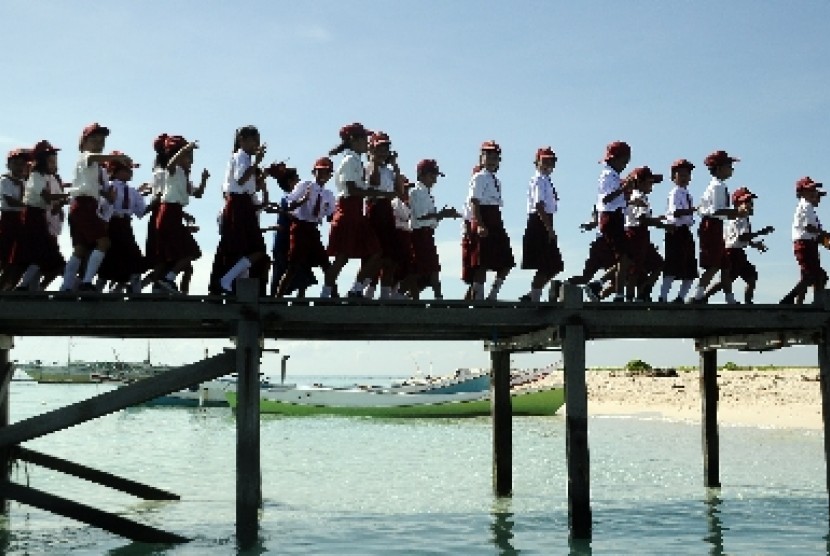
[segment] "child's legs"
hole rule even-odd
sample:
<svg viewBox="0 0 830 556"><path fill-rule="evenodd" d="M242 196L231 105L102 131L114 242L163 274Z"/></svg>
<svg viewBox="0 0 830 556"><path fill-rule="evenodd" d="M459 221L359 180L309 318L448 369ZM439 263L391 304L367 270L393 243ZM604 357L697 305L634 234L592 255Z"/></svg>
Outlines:
<svg viewBox="0 0 830 556"><path fill-rule="evenodd" d="M337 255L324 275L324 285L330 287L334 287L339 276L342 270L348 262L348 257L345 255Z"/></svg>

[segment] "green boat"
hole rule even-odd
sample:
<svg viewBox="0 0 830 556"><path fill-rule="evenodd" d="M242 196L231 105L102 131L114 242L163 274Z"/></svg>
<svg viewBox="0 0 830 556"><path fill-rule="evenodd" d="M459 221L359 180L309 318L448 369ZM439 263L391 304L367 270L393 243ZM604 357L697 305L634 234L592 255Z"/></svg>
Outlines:
<svg viewBox="0 0 830 556"><path fill-rule="evenodd" d="M354 389L345 389L314 387L278 387L261 391L260 413L293 416L329 415L398 418L448 418L486 416L491 414L491 405L489 391L445 394L412 393L388 391L383 392ZM564 403L564 389L560 386L511 390L512 413L516 416L543 416L554 415ZM235 411L238 401L236 392L226 392L230 407Z"/></svg>

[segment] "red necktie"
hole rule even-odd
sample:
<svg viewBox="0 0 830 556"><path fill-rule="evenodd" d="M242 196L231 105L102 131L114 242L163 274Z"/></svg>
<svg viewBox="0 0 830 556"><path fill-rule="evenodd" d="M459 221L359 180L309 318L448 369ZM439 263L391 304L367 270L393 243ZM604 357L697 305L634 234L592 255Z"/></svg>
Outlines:
<svg viewBox="0 0 830 556"><path fill-rule="evenodd" d="M321 210L322 194L321 196L321 191L317 193L317 197L313 208L313 215L318 221Z"/></svg>

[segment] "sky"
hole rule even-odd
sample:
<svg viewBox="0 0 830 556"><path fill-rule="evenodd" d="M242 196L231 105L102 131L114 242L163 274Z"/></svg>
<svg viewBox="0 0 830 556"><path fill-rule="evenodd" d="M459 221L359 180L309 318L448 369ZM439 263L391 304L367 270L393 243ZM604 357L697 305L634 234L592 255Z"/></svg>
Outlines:
<svg viewBox="0 0 830 556"><path fill-rule="evenodd" d="M698 165L689 190L697 200L709 181L701 160L718 148L740 158L729 186L745 185L758 195L753 226L774 225L767 254L750 253L760 273L755 302L777 302L799 279L789 231L795 205L794 184L803 175L826 181L830 126L829 1L813 0L787 4L768 0L701 1L473 2L414 1L405 3L360 1L344 2L201 1L79 2L6 0L0 7L4 24L0 55L8 79L0 91L0 151L47 139L63 149L58 161L64 180L70 180L80 129L94 120L112 129L106 148L124 151L140 164L134 183L149 181L153 155L151 140L162 131L200 141L193 169L211 172L206 195L189 206L201 227L197 239L205 255L196 264L192 293L206 293L209 268L218 239L215 221L221 206L221 183L237 126L255 124L268 146L266 161L286 160L308 177L314 160L338 144L338 128L353 121L390 134L404 173L413 178L418 159L436 158L445 174L434 190L437 204L461 207L481 142L494 138L503 148L500 178L506 194L503 213L517 262L526 218L526 192L536 148L550 145L559 156L553 179L561 201L555 223L565 263L563 278L580 272L593 236L577 229L590 215L605 144L622 139L632 146L631 168L645 164L667 176L671 161L686 157ZM480 343L268 341L267 345L290 355L289 374L399 375L487 365L489 360ZM67 339L18 338L11 358L54 360L111 358L113 349L123 361L144 359L146 342L74 338L68 351ZM697 364L692 341L591 341L586 352L588 366L619 365L636 358L661 366ZM461 298L459 221L443 221L437 232L445 298ZM816 348L802 347L761 354L722 351L718 360L747 364L815 365ZM152 360L167 363L191 362L230 343L170 341L152 343ZM528 291L532 271L516 269L509 276L500 296L513 300ZM543 366L559 359L558 354L513 355L513 366ZM668 179L651 196L656 211L664 210ZM349 287L357 268L352 262L339 277L340 291ZM278 372L278 356L265 355L262 370ZM147 224L134 222L141 244ZM67 229L61 239L65 256L70 252ZM651 235L662 251L661 233Z"/></svg>

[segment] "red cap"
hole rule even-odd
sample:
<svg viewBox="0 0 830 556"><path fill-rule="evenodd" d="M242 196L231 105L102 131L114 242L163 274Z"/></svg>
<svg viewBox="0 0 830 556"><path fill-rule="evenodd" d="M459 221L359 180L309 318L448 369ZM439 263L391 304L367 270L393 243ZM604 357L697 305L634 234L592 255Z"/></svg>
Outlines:
<svg viewBox="0 0 830 556"><path fill-rule="evenodd" d="M165 151L165 144L169 134L163 133L156 137L153 141L153 148L155 152L159 153Z"/></svg>
<svg viewBox="0 0 830 556"><path fill-rule="evenodd" d="M55 154L61 149L53 147L47 140L42 140L36 143L31 152L32 156L42 153Z"/></svg>
<svg viewBox="0 0 830 556"><path fill-rule="evenodd" d="M499 145L493 140L489 140L482 143L480 149L482 151L496 151L501 156L501 149Z"/></svg>
<svg viewBox="0 0 830 556"><path fill-rule="evenodd" d="M711 168L712 167L739 161L741 159L728 155L724 150L718 150L708 155L704 160L704 165Z"/></svg>
<svg viewBox="0 0 830 556"><path fill-rule="evenodd" d="M737 189L733 192L731 197L733 205L746 201L753 198L757 198L757 195L751 192L747 187L744 186Z"/></svg>
<svg viewBox="0 0 830 556"><path fill-rule="evenodd" d="M631 156L631 148L626 142L620 141L615 141L606 145L606 152L602 161L606 162L611 159L622 156Z"/></svg>
<svg viewBox="0 0 830 556"><path fill-rule="evenodd" d="M369 139L369 143L374 146L385 143L389 144L391 141L388 134L381 131L377 131L372 133Z"/></svg>
<svg viewBox="0 0 830 556"><path fill-rule="evenodd" d="M629 175L630 177L639 181L651 181L654 183L661 183L663 180L663 174L654 174L651 169L647 166L642 166L634 169Z"/></svg>
<svg viewBox="0 0 830 556"><path fill-rule="evenodd" d="M550 146L542 147L537 150L535 160L538 161L544 159L551 159L556 160L557 158L555 153Z"/></svg>
<svg viewBox="0 0 830 556"><path fill-rule="evenodd" d="M688 160L684 158L676 160L672 163L671 168L672 172L678 169L683 168L687 168L690 170L694 169L695 165Z"/></svg>
<svg viewBox="0 0 830 556"><path fill-rule="evenodd" d="M815 182L812 178L806 176L799 179L796 183L796 193L798 194L807 191L812 191L817 190L823 188L823 184L819 182ZM827 194L823 191L819 191L820 194Z"/></svg>
<svg viewBox="0 0 830 556"><path fill-rule="evenodd" d="M440 170L437 161L433 159L422 159L417 165L417 175L420 176L426 173L436 173L441 176L446 176Z"/></svg>
<svg viewBox="0 0 830 556"><path fill-rule="evenodd" d="M104 136L108 136L110 132L109 128L102 126L99 123L95 122L88 125L83 128L80 140L81 142L85 139L92 135L97 134L103 134Z"/></svg>
<svg viewBox="0 0 830 556"><path fill-rule="evenodd" d="M134 163L131 158L128 164L120 161L114 160L110 160L105 163L106 168L109 174L112 175L117 171L121 169L128 168L136 168L141 165ZM124 155L124 153L116 150L117 151L112 151L111 155Z"/></svg>
<svg viewBox="0 0 830 556"><path fill-rule="evenodd" d="M25 160L31 160L32 154L32 150L25 148L17 148L10 151L7 156L7 161L12 159L21 158Z"/></svg>
<svg viewBox="0 0 830 556"><path fill-rule="evenodd" d="M174 153L178 151L182 148L187 144L187 140L183 136L176 135L172 136L164 136L164 150L168 153Z"/></svg>
<svg viewBox="0 0 830 556"><path fill-rule="evenodd" d="M331 171L333 170L333 163L331 159L327 157L322 157L318 159L314 163L313 169L323 169Z"/></svg>
<svg viewBox="0 0 830 556"><path fill-rule="evenodd" d="M356 122L342 127L339 132L341 139L345 141L353 137L367 137L372 133L361 124Z"/></svg>

